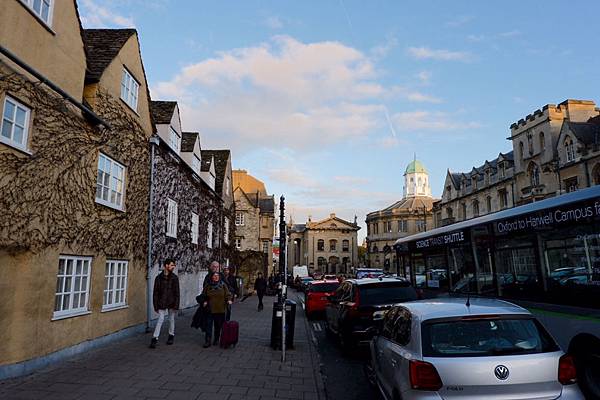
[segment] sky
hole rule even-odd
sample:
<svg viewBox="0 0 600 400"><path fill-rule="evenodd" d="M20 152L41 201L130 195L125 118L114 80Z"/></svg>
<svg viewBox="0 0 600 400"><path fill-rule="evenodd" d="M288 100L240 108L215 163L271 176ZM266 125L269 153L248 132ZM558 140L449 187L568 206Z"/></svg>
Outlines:
<svg viewBox="0 0 600 400"><path fill-rule="evenodd" d="M358 216L360 241L366 235L365 216L402 198L403 171L415 155L429 171L433 195L440 197L447 170L466 172L511 149L509 125L547 104L556 104L570 98L600 101L600 62L598 49L600 2L595 0L527 2L511 0L501 2L454 0L421 1L283 0L205 1L187 0L78 0L84 28L137 28L140 37L143 60L153 100L178 100L184 130L200 131L202 148L232 150L233 165L264 181L269 193L286 199L286 216L298 223L326 218L331 213L352 222Z"/></svg>

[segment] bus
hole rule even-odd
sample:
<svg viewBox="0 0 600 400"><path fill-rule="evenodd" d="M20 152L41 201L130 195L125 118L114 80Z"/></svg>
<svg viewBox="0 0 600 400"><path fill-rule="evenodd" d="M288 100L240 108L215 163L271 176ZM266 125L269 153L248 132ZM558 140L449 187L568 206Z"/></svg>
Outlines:
<svg viewBox="0 0 600 400"><path fill-rule="evenodd" d="M502 298L529 309L547 326L564 350L574 355L578 368L579 384L589 398L600 398L600 185L441 227L399 239L395 243L397 274L410 280L415 287L421 287L427 296L454 295L480 296Z"/></svg>

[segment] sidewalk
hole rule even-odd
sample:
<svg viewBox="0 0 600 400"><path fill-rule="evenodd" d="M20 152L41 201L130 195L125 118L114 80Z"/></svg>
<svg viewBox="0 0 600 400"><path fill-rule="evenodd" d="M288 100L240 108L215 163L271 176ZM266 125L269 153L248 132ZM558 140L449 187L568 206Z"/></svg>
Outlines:
<svg viewBox="0 0 600 400"><path fill-rule="evenodd" d="M256 312L257 298L253 295L244 302L234 304L232 319L240 322L240 341L235 348L225 350L218 347L202 348L203 336L201 332L189 327L195 309L188 310L176 320L176 343L170 347L165 344L167 336L165 325L157 350L148 349L151 334L136 336L74 358L26 377L4 381L0 381L0 399L102 399L183 399L238 400L297 399L326 400L316 350L310 339L309 327L299 303L297 308L294 350L288 350L285 363L281 364L281 352L269 348L272 308L275 297L265 297L265 309L261 312ZM290 293L290 298L296 299L295 293Z"/></svg>

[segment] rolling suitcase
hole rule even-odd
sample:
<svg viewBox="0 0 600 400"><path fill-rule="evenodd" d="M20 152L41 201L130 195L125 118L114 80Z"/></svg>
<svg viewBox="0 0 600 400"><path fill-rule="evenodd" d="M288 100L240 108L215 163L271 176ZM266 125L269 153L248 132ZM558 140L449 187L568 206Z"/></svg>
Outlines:
<svg viewBox="0 0 600 400"><path fill-rule="evenodd" d="M222 348L226 348L230 346L234 346L237 344L239 337L239 323L236 321L226 321L223 323L222 330L220 340L220 345Z"/></svg>

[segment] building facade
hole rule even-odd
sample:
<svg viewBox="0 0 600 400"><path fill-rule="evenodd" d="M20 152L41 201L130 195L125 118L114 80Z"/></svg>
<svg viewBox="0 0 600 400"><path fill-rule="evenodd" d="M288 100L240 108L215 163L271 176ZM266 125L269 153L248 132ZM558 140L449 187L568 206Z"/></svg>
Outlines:
<svg viewBox="0 0 600 400"><path fill-rule="evenodd" d="M366 261L368 266L376 268L382 268L387 271L394 270L396 263L396 256L393 250L393 244L397 239L430 229L433 225L432 204L435 199L432 198L428 172L421 162L415 159L405 168L404 177L403 198L386 208L369 213L366 218L367 231L366 244Z"/></svg>
<svg viewBox="0 0 600 400"><path fill-rule="evenodd" d="M318 272L336 274L351 274L358 265L358 252L357 233L360 229L355 219L354 223L341 219L333 213L322 221L312 222L310 216L306 224L288 224L287 253L289 270L293 266L306 265L310 273Z"/></svg>
<svg viewBox="0 0 600 400"><path fill-rule="evenodd" d="M264 265L270 275L273 271L273 243L275 220L274 210L275 206L274 196L267 194L264 183L250 175L244 170L234 170L233 175L235 207L235 221L236 229L235 246L238 251L250 250L264 253Z"/></svg>
<svg viewBox="0 0 600 400"><path fill-rule="evenodd" d="M0 311L4 317L0 335L3 345L0 355L0 378L22 374L50 362L53 356L69 348L85 348L97 338L132 329L143 329L146 315L146 266L149 165L149 138L153 133L146 80L136 30L121 30L112 37L111 45L100 52L96 46L97 32L82 30L75 1L53 2L52 14L35 7L35 2L3 1L0 17L1 54L0 59L0 105L2 113L0 147L0 262L7 277L0 292ZM128 91L120 90L126 80Z"/></svg>

